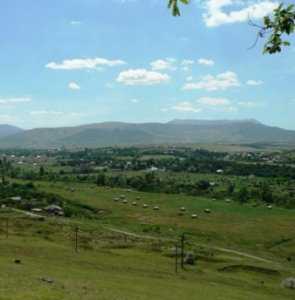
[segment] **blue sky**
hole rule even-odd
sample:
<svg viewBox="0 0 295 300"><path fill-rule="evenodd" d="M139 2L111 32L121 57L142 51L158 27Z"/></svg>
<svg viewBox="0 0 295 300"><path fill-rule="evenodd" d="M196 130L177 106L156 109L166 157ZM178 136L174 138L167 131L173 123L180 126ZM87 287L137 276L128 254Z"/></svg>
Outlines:
<svg viewBox="0 0 295 300"><path fill-rule="evenodd" d="M259 24L262 15L276 5L276 1L264 0L259 1L219 0L206 0L192 3L189 7L183 7L181 18L173 18L166 7L166 0L78 0L25 1L11 0L2 3L0 23L0 78L0 123L14 124L25 128L65 126L106 121L147 122L164 122L176 118L215 119L229 119L254 118L271 125L295 129L295 63L295 42L280 55L270 56L262 54L263 41L259 41L255 48L248 50L256 38L256 29L246 24L249 16Z"/></svg>

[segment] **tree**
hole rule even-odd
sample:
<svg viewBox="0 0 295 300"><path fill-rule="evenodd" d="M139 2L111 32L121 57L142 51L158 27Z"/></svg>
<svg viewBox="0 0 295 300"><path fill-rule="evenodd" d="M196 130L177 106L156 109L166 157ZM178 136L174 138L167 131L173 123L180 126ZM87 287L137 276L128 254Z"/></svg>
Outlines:
<svg viewBox="0 0 295 300"><path fill-rule="evenodd" d="M238 195L238 199L242 205L243 204L246 203L249 199L249 193L246 187L242 187L239 192Z"/></svg>
<svg viewBox="0 0 295 300"><path fill-rule="evenodd" d="M271 190L268 184L264 183L262 187L261 194L261 200L264 202L269 203L273 203L273 195Z"/></svg>
<svg viewBox="0 0 295 300"><path fill-rule="evenodd" d="M295 5L293 4L288 5L282 3L273 11L273 15L264 17L263 21L263 25L259 25L255 24L251 21L250 22L251 25L259 28L256 41L255 46L259 38L267 38L266 42L264 46L263 53L274 54L282 51L282 47L290 45L290 41L284 40L283 36L289 36L295 32ZM192 0L168 0L168 8L171 9L173 16L180 16L180 12L179 3L185 4L189 4Z"/></svg>
<svg viewBox="0 0 295 300"><path fill-rule="evenodd" d="M42 177L45 175L45 170L43 166L41 166L39 170L39 176Z"/></svg>

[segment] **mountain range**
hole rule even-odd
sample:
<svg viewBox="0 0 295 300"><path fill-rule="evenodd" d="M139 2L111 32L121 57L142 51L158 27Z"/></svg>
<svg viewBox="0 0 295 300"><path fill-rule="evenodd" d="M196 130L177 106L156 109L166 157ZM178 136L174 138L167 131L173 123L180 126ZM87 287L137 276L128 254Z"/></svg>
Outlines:
<svg viewBox="0 0 295 300"><path fill-rule="evenodd" d="M246 120L181 120L177 119L166 123L136 123L108 122L85 125L73 127L47 128L40 128L25 130L12 126L6 125L0 125L0 148L26 148L45 149L65 147L67 148L138 145L169 144L242 144L261 143L291 145L295 145L295 131L283 129L278 127L271 127L252 119Z"/></svg>

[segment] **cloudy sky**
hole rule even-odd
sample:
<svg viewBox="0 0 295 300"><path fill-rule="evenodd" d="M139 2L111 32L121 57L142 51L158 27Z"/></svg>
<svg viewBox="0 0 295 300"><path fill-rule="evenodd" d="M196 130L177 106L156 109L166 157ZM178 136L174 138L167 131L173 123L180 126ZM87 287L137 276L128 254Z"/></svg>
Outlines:
<svg viewBox="0 0 295 300"><path fill-rule="evenodd" d="M248 25L249 18L259 24L263 15L270 12L277 5L276 1L264 0L210 0L196 1L187 8L182 7L182 16L174 19L167 9L167 0L53 0L47 1L25 0L27 1L11 0L1 2L0 35L0 123L14 124L25 128L70 125L106 121L149 122L159 121L163 122L176 118L215 119L231 119L254 118L271 125L295 129L295 42L280 55L270 56L262 54L263 40L252 49L248 50L256 39L257 29Z"/></svg>

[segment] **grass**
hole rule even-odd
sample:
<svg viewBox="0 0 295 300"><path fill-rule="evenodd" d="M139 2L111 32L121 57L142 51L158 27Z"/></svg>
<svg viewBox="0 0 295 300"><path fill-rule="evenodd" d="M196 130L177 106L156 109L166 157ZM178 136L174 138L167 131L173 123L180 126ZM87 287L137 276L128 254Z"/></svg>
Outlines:
<svg viewBox="0 0 295 300"><path fill-rule="evenodd" d="M120 189L99 188L92 184L36 182L39 189L59 194L68 199L93 206L107 212L96 220L86 219L63 219L49 218L42 222L28 218L21 214L7 210L0 210L0 224L5 224L4 219L9 218L9 238L5 239L5 226L0 231L0 266L1 270L0 293L0 300L37 299L84 299L130 300L160 299L251 300L294 299L294 292L281 288L280 283L283 278L294 275L295 237L293 230L295 224L294 211L278 208L269 211L266 207L254 207L196 197L150 193L130 192ZM194 250L198 255L197 265L177 274L174 271L174 258L168 255L173 244L167 238L175 239L183 232L187 232L188 243L186 247ZM267 262L225 251L217 247L222 247L261 257L271 261ZM80 228L79 239L79 253L74 252L73 229L78 224ZM125 204L114 202L113 198L125 193L129 203ZM109 230L111 228L137 233L140 237L128 236ZM180 206L185 206L189 213L184 216L177 216ZM137 197L141 198L137 207L130 205ZM198 214L199 218L193 221L190 216L191 212ZM277 270L278 274L263 272L264 269ZM39 278L51 278L55 281L51 284ZM205 207L212 210L211 214L204 214ZM217 270L230 266L235 266L223 272ZM152 211L154 204L160 207L159 211ZM142 208L143 202L151 206L147 209ZM22 264L15 264L14 259L20 259ZM293 257L293 261L286 261L287 256ZM153 236L154 240L144 237Z"/></svg>

